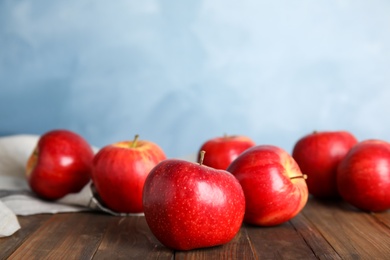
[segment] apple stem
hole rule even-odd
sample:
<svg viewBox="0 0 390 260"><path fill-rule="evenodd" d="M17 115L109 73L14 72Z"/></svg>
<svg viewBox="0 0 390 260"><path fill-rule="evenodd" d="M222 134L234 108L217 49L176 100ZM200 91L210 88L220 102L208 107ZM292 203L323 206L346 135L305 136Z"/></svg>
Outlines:
<svg viewBox="0 0 390 260"><path fill-rule="evenodd" d="M308 176L306 174L302 174L304 175L301 175L290 177L290 179L295 179L302 178L306 180Z"/></svg>
<svg viewBox="0 0 390 260"><path fill-rule="evenodd" d="M131 147L132 148L136 148L137 144L137 143L139 136L140 135L136 134L132 142Z"/></svg>
<svg viewBox="0 0 390 260"><path fill-rule="evenodd" d="M199 165L203 165L204 157L206 152L203 150L201 152L200 150L199 164Z"/></svg>

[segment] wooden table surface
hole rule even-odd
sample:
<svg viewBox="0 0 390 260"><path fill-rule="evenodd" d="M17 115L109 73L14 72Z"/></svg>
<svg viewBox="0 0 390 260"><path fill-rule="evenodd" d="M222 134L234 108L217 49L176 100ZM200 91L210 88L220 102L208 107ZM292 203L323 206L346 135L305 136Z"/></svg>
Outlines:
<svg viewBox="0 0 390 260"><path fill-rule="evenodd" d="M390 259L390 211L379 213L369 213L360 211L342 202L319 201L311 198L301 213L290 221L279 226L266 228L247 225L243 225L240 231L230 243L224 245L211 248L188 251L173 251L160 244L150 231L143 217L119 217L98 213L87 212L79 213L47 214L19 217L22 228L11 237L0 238L0 259L147 259Z"/></svg>

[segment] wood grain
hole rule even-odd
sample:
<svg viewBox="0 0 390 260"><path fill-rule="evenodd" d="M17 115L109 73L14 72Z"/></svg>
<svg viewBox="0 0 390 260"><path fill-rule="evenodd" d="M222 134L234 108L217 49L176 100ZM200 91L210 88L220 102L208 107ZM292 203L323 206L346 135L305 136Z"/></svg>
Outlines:
<svg viewBox="0 0 390 260"><path fill-rule="evenodd" d="M8 238L0 238L0 259L4 259L9 257L19 246L23 244L25 240L50 218L53 216L51 215L32 215L34 216L23 217L19 217L18 220L20 224L21 229L17 231L14 235Z"/></svg>
<svg viewBox="0 0 390 260"><path fill-rule="evenodd" d="M388 211L384 212L374 213L371 213L374 218L377 219L377 220L388 228L390 228L390 212Z"/></svg>
<svg viewBox="0 0 390 260"><path fill-rule="evenodd" d="M260 259L316 259L310 248L300 234L296 232L294 226L289 222L273 227L259 227L247 225L245 226L247 230L249 239L255 251L255 255Z"/></svg>
<svg viewBox="0 0 390 260"><path fill-rule="evenodd" d="M296 230L302 237L318 259L323 259L336 260L341 258L329 243L322 235L315 225L314 225L302 214L300 214L294 218L290 221Z"/></svg>
<svg viewBox="0 0 390 260"><path fill-rule="evenodd" d="M249 240L247 232L245 227L243 227L233 240L228 243L224 245L207 248L188 251L175 252L175 259L191 259L195 260L222 259L256 259Z"/></svg>
<svg viewBox="0 0 390 260"><path fill-rule="evenodd" d="M65 257L68 259L91 259L99 245L107 225L107 216L101 214L81 213L68 213L66 214L56 214L47 221L24 242L10 257L10 259L62 259Z"/></svg>
<svg viewBox="0 0 390 260"><path fill-rule="evenodd" d="M95 259L172 259L174 252L166 248L154 237L149 228L144 217L135 216L133 217L111 217L109 223L107 230L95 255Z"/></svg>
<svg viewBox="0 0 390 260"><path fill-rule="evenodd" d="M342 259L388 259L390 255L390 233L389 228L379 222L369 213L361 211L343 202L332 202L326 201L312 200L305 208L303 213L317 228L322 235L332 246Z"/></svg>
<svg viewBox="0 0 390 260"><path fill-rule="evenodd" d="M244 224L234 239L225 245L188 251L174 251L163 246L152 234L143 216L119 217L93 212L73 213L19 217L22 228L12 236L0 239L0 259L177 259L352 259L389 259L390 253L390 212L372 213L360 211L344 202L340 201L323 201L310 198L303 211L290 221L275 227L260 227Z"/></svg>

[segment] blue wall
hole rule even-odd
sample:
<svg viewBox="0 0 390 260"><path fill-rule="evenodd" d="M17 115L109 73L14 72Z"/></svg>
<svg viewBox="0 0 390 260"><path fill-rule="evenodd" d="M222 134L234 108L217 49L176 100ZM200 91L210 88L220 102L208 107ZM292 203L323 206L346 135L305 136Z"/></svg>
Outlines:
<svg viewBox="0 0 390 260"><path fill-rule="evenodd" d="M294 142L303 135L314 130L350 129L359 139L376 138L390 140L390 1L382 0L258 1L254 0L240 1L134 1L99 1L77 0L58 1L28 0L0 0L0 135L19 133L41 134L54 128L68 128L79 133L96 146L102 146L119 140L130 139L137 133L143 138L157 142L171 158L194 153L205 139L226 133L248 135L258 143L274 144L291 151Z"/></svg>

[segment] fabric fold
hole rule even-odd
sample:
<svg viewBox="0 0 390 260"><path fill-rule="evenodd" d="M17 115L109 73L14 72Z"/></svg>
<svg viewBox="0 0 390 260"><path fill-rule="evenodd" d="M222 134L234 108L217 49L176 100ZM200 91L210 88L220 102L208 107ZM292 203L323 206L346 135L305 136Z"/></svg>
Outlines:
<svg viewBox="0 0 390 260"><path fill-rule="evenodd" d="M15 233L20 227L17 216L23 216L46 213L53 214L63 212L96 211L104 212L108 214L119 216L136 216L143 215L143 213L136 214L118 213L111 210L104 205L98 198L97 193L91 180L80 192L69 194L59 200L53 201L42 200L32 192L27 182L25 175L25 165L29 157L39 140L39 136L35 135L16 135L14 136L0 137L0 237L9 236ZM181 159L195 161L195 156L192 155ZM93 148L95 152L99 149Z"/></svg>
<svg viewBox="0 0 390 260"><path fill-rule="evenodd" d="M144 215L142 214L125 214L115 212L104 206L98 199L92 182L90 181L80 192L69 194L59 200L53 201L42 200L33 193L29 187L25 175L25 165L40 136L32 135L17 135L15 136L1 137L0 140L0 237L9 236L15 233L20 227L17 216L23 216L46 213L54 214L64 212L95 211L101 211L109 214L122 216L133 215ZM98 149L94 147L95 152Z"/></svg>

